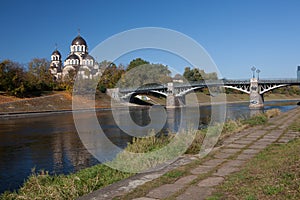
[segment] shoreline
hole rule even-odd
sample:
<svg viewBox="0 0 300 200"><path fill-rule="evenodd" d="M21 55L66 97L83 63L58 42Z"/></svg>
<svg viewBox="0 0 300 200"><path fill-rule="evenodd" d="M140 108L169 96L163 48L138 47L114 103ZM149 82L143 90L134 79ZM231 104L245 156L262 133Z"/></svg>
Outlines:
<svg viewBox="0 0 300 200"><path fill-rule="evenodd" d="M70 109L64 109L50 110L34 111L6 112L0 113L0 119L20 118L29 116L34 117L36 117L42 115L61 114L75 112L87 112L96 111L107 110L111 110L112 108L108 106L104 106L102 107L97 107L89 109L80 109L76 110ZM200 106L219 105L226 104L248 103L250 101L246 101L242 100L243 101L236 101L222 102L212 103L214 104L207 102L199 103L199 107ZM271 99L265 100L265 102L278 101L299 101L300 103L300 97L299 99L293 98L295 99ZM150 107L145 105L130 104L129 106L136 107L144 108ZM129 105L125 105L124 106L120 106L117 108L123 109L121 108L125 108Z"/></svg>

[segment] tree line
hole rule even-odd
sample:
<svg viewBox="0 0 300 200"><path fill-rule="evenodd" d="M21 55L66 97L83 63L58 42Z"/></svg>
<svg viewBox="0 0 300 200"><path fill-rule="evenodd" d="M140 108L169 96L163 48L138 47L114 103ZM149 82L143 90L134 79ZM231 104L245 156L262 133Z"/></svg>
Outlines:
<svg viewBox="0 0 300 200"><path fill-rule="evenodd" d="M49 61L45 59L33 58L27 65L23 65L17 62L9 60L4 60L0 62L0 91L9 95L20 97L25 97L36 96L40 95L43 91L58 90L63 90L67 89L65 85L54 81L51 75L48 70L49 65Z"/></svg>
<svg viewBox="0 0 300 200"><path fill-rule="evenodd" d="M98 90L104 93L108 88L121 87L137 87L149 84L164 84L170 82L175 79L189 82L205 80L214 80L218 79L217 73L214 72L210 73L206 73L203 69L195 68L185 67L183 74L176 74L173 78L171 72L166 65L153 63L140 58L136 58L130 62L127 66L120 64L118 67L115 63L108 61L102 61L99 68L103 69L100 79L97 83L93 83L93 80L87 82L90 89L91 89L97 85ZM0 92L3 93L19 97L24 97L39 96L45 91L58 91L62 90L73 91L74 80L71 79L62 81L54 80L49 71L49 61L43 58L33 58L26 66L10 60L4 60L0 62ZM299 89L294 87L291 89L279 89L278 92L283 92L287 93L299 94ZM229 93L237 93L234 91L229 91L225 90Z"/></svg>

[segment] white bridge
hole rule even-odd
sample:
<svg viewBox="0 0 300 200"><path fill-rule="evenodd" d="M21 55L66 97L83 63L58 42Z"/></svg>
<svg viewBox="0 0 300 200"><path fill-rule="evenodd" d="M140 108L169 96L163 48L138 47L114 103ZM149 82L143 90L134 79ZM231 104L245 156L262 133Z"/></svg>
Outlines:
<svg viewBox="0 0 300 200"><path fill-rule="evenodd" d="M177 83L173 82L163 85L159 85L155 84L151 85L147 85L137 88L120 88L108 89L111 97L117 99L129 99L139 94L154 93L159 94L166 97L166 107L173 107L181 105L185 103L185 95L195 90L203 88L220 87L228 88L240 91L246 93L250 95L250 108L256 108L263 107L264 100L263 98L263 94L269 91L273 90L277 88L284 87L292 85L300 85L300 80L296 79L270 80L260 80L253 78L249 80L228 80L224 79L220 80L209 80L196 82L184 83Z"/></svg>

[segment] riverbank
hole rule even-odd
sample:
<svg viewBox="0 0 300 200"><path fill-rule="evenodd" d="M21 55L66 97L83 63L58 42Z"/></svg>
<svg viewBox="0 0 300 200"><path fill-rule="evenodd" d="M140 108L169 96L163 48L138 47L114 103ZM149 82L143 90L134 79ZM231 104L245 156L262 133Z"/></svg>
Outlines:
<svg viewBox="0 0 300 200"><path fill-rule="evenodd" d="M91 192L114 182L133 175L133 174L126 173L114 170L102 165L98 165L91 168L86 169L70 175L63 175L51 176L46 173L48 172L38 172L34 174L27 180L22 188L18 192L5 194L0 198L5 199L25 199L38 198L42 199L46 198L51 199L73 199L84 194ZM224 127L223 132L218 145L222 145L222 141L226 139L230 135L244 128L262 123L266 123L266 117L259 117L250 119L243 122L239 121L234 122L232 121L228 122ZM132 151L147 151L155 149L164 143L159 139L153 140L153 138L149 138L149 140L142 140L144 141L137 140L127 147ZM205 131L199 131L193 143L186 153L198 153L205 135ZM168 138L162 138L164 142L168 142ZM155 145L152 141L156 141Z"/></svg>
<svg viewBox="0 0 300 200"><path fill-rule="evenodd" d="M8 114L43 113L57 112L72 111L72 97L70 93L66 92L56 92L51 94L39 97L31 98L23 98L25 99L4 96L0 94L0 114L5 115L3 114ZM111 101L110 97L102 93L97 93L95 96L95 109L106 108L110 108ZM82 98L81 104L91 104L92 106L92 101L88 99Z"/></svg>
<svg viewBox="0 0 300 200"><path fill-rule="evenodd" d="M151 180L147 179L150 175L146 175L137 179L133 179L125 184L116 187L110 186L80 198L80 200L101 199L136 200L149 199L172 199L183 200L188 199L192 200L211 199L281 199L289 198L292 199L299 199L299 166L297 165L300 159L299 149L300 125L299 127L300 107L280 115L269 120L269 123L243 130L231 135L223 141L222 145L212 151L206 158L202 159L195 157L180 160L186 163L166 172L159 172L150 174L156 177ZM143 183L132 188L133 183L138 183L139 181Z"/></svg>
<svg viewBox="0 0 300 200"><path fill-rule="evenodd" d="M43 114L51 113L55 113L72 111L72 97L70 93L66 92L55 92L44 96L32 98L27 98L21 99L19 98L0 95L0 115L4 116L5 115L9 116L16 115L32 114L45 113ZM95 96L95 109L107 109L111 108L111 98L105 94L98 91ZM249 94L226 94L226 103L232 103L249 102ZM300 100L299 96L288 95L278 94L271 94L265 96L265 101L278 100ZM198 100L199 105L209 105L211 101L211 97L209 95L202 93L196 93ZM155 97L151 97L157 104L164 105L165 103L165 99ZM91 100L82 98L81 102L82 104L89 105L93 105Z"/></svg>

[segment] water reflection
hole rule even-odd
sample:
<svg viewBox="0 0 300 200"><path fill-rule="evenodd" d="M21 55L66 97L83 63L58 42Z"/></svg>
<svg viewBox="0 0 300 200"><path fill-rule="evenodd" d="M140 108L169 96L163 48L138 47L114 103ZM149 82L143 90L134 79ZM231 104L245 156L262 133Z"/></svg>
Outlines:
<svg viewBox="0 0 300 200"><path fill-rule="evenodd" d="M1 159L0 166L0 190L9 189L13 189L19 186L22 182L31 172L32 168L36 167L37 170L44 169L52 173L67 173L75 171L97 162L83 147L75 131L71 114L60 114L56 115L51 115L40 117L33 117L5 120L0 121L1 130L0 133L0 155Z"/></svg>
<svg viewBox="0 0 300 200"><path fill-rule="evenodd" d="M45 169L51 173L66 174L99 163L85 148L82 144L75 130L72 113L64 113L62 114L53 114L37 116L29 116L20 118L4 119L0 119L0 160L0 192L9 189L16 189L31 172L31 169L35 167L37 171L41 169ZM175 132L179 131L179 126L187 127L189 122L195 119L200 120L197 126L201 127L210 121L211 106L202 106L200 109L200 116L192 113L194 113L193 109L187 110L178 108L167 110L167 121L164 127L166 131L171 130ZM125 133L117 127L111 110L100 110L96 113L100 125L108 138L116 145L121 148L126 147L127 142L131 141L132 136ZM239 104L227 104L227 119L245 118L253 114L254 111L248 109L248 103L243 103ZM149 108L136 108L130 108L130 116L138 125L145 126L150 123ZM287 105L281 106L273 102L265 102L265 109L278 108L285 111L296 107L297 100L293 105ZM120 121L126 122L128 116L124 115L124 110L120 109L117 116ZM85 117L89 119L89 113L85 113ZM185 110L189 115L182 114ZM107 153L111 149L107 149Z"/></svg>

